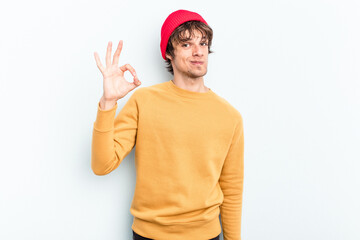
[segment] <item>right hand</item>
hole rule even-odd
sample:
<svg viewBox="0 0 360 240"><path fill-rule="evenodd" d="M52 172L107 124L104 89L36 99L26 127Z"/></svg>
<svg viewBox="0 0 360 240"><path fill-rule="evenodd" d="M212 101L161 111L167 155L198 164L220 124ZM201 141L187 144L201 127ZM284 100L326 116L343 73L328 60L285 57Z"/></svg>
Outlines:
<svg viewBox="0 0 360 240"><path fill-rule="evenodd" d="M98 53L94 52L96 63L103 76L103 90L104 90L102 98L106 101L111 102L116 102L117 100L122 98L130 92L141 84L140 80L138 78L134 68L130 64L126 64L118 68L118 63L123 44L123 40L120 40L117 48L114 54L113 58L113 62L111 64L111 54L112 44L111 40L108 44L106 56L106 68L101 64ZM124 72L127 71L128 69L134 78L132 83L127 81L124 77Z"/></svg>

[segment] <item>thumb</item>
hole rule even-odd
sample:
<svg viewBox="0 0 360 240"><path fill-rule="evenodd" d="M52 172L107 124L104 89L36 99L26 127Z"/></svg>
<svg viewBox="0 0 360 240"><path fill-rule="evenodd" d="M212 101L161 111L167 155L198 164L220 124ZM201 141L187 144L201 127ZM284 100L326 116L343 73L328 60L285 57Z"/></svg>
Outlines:
<svg viewBox="0 0 360 240"><path fill-rule="evenodd" d="M130 91L134 90L136 87L140 86L141 82L140 81L136 82L138 83L138 85L134 82L130 83Z"/></svg>

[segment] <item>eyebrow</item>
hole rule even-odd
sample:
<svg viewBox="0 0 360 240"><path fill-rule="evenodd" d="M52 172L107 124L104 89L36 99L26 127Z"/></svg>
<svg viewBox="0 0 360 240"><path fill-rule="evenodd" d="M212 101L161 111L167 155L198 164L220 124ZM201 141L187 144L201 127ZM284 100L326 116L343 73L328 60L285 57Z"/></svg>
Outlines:
<svg viewBox="0 0 360 240"><path fill-rule="evenodd" d="M181 41L181 42L185 42L193 39L191 37L187 37L189 38L186 38L182 40ZM202 40L209 40L205 37L206 36L202 37L201 41Z"/></svg>

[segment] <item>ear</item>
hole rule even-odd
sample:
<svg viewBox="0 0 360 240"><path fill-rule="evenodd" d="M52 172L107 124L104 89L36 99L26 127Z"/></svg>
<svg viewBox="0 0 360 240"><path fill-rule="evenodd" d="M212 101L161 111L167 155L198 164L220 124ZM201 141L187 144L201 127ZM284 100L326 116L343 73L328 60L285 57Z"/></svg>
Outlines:
<svg viewBox="0 0 360 240"><path fill-rule="evenodd" d="M172 62L172 57L170 55L166 54L166 58L170 59Z"/></svg>

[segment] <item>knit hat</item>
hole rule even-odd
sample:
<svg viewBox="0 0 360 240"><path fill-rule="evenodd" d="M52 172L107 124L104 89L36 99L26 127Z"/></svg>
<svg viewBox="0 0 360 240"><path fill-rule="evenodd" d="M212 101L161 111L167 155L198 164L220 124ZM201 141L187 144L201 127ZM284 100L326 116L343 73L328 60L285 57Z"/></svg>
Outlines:
<svg viewBox="0 0 360 240"><path fill-rule="evenodd" d="M175 29L180 25L185 22L193 20L197 20L202 22L208 25L207 23L198 13L186 10L181 9L171 13L166 19L163 24L161 30L161 40L160 47L163 59L166 60L166 55L165 55L168 42L170 36Z"/></svg>

